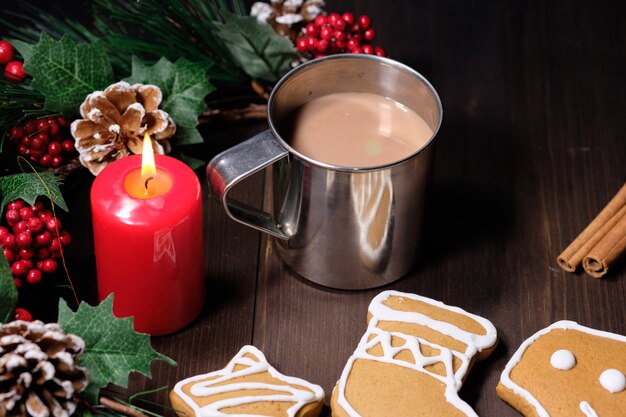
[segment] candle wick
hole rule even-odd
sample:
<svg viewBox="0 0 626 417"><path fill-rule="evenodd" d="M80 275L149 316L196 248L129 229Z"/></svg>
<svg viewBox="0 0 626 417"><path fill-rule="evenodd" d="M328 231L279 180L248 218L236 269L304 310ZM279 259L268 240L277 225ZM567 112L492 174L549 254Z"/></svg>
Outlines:
<svg viewBox="0 0 626 417"><path fill-rule="evenodd" d="M147 192L148 189L148 185L150 181L154 179L154 178L155 177L151 176L146 179L144 185Z"/></svg>

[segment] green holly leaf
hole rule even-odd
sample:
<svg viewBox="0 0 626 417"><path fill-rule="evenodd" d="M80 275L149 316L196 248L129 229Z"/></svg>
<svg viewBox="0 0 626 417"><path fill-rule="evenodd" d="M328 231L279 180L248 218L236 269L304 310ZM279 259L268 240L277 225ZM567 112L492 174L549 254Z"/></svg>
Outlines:
<svg viewBox="0 0 626 417"><path fill-rule="evenodd" d="M270 25L261 24L257 22L256 18L249 16L240 16L224 11L223 15L224 23L218 26L218 34L227 46L240 67L250 76L254 79L259 79L274 82L281 78L290 68L290 63L292 59L298 56L291 41L275 32Z"/></svg>
<svg viewBox="0 0 626 417"><path fill-rule="evenodd" d="M79 107L87 95L94 91L103 89L113 82L113 70L104 46L99 40L93 43L76 43L66 35L59 40L55 40L42 31L38 44L33 45L22 42L18 42L15 46L25 59L24 71L33 77L32 87L42 93L45 97L45 110L62 112L66 116L78 113Z"/></svg>
<svg viewBox="0 0 626 417"><path fill-rule="evenodd" d="M198 117L206 108L205 97L215 89L208 81L206 66L195 63L182 58L173 63L164 57L154 64L149 64L134 56L132 62L132 75L125 80L130 83L156 84L161 90L164 98L160 107L170 115L177 125L177 131L175 136L177 145L200 143L204 142L196 128L198 124Z"/></svg>
<svg viewBox="0 0 626 417"><path fill-rule="evenodd" d="M15 316L15 308L17 304L17 299L18 297L17 290L13 282L13 277L7 260L3 252L0 252L0 323L6 323L12 321Z"/></svg>
<svg viewBox="0 0 626 417"><path fill-rule="evenodd" d="M10 202L20 198L32 205L39 196L45 196L50 198L53 203L67 212L68 208L63 198L59 188L61 181L58 177L51 173L47 172L34 172L0 177L0 194L3 200L0 204L0 208L3 208Z"/></svg>
<svg viewBox="0 0 626 417"><path fill-rule="evenodd" d="M90 382L87 388L81 395L90 402L96 405L100 389L111 383L127 388L129 373L135 371L151 378L150 365L153 360L161 360L171 365L177 365L172 359L155 351L150 344L150 336L133 330L133 317L123 318L117 318L112 314L113 296L112 294L97 306L93 307L82 302L76 312L72 311L62 298L59 303L59 317L58 322L66 333L72 333L81 337L85 342L85 349L80 358L80 363L88 369Z"/></svg>

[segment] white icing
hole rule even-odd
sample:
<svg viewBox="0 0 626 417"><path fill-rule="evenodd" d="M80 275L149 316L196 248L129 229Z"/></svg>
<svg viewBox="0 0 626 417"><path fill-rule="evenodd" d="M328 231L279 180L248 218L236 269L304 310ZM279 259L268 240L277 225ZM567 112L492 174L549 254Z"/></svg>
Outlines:
<svg viewBox="0 0 626 417"><path fill-rule="evenodd" d="M488 320L482 317L469 313L458 307L449 306L441 302L425 297L414 294L389 290L381 293L374 298L370 304L369 311L372 315L374 321L370 323L373 325L379 321L391 321L411 323L425 326L454 339L462 342L467 345L465 353L468 357L472 357L478 352L488 348L493 347L497 340L497 332L495 326ZM478 335L464 330L450 323L436 320L423 314L415 312L407 312L394 310L382 303L392 296L407 298L419 301L469 317L479 323L486 331L485 335Z"/></svg>
<svg viewBox="0 0 626 417"><path fill-rule="evenodd" d="M626 376L620 371L616 369L608 369L603 371L599 378L600 383L605 389L611 393L618 393L624 391L626 388Z"/></svg>
<svg viewBox="0 0 626 417"><path fill-rule="evenodd" d="M599 417L595 410L592 407L587 401L582 401L579 406L580 410L584 413L586 417Z"/></svg>
<svg viewBox="0 0 626 417"><path fill-rule="evenodd" d="M562 349L554 352L551 357L550 362L553 367L560 370L567 371L572 369L576 364L576 359L573 353L568 350Z"/></svg>
<svg viewBox="0 0 626 417"><path fill-rule="evenodd" d="M537 332L529 338L525 340L508 362L501 376L500 381L505 387L524 399L527 402L535 408L537 417L550 417L547 411L531 393L511 380L510 375L511 371L521 360L526 349L540 337L550 332L555 329L574 330L605 338L616 340L620 342L626 343L626 337L619 335L582 326L572 321L564 320L555 323ZM595 412L587 402L583 401L580 405L584 413ZM597 415L591 414L587 414L588 417L597 417ZM583 410L583 406L589 407Z"/></svg>
<svg viewBox="0 0 626 417"><path fill-rule="evenodd" d="M229 416L219 410L258 402L270 401L277 402L291 402L296 403L288 409L288 417L294 417L303 406L311 402L320 401L324 398L324 393L321 387L298 378L282 375L268 363L263 353L253 346L244 346L224 369L206 374L188 378L177 383L174 388L174 392L192 409L197 417ZM214 402L200 408L190 396L184 393L182 387L194 382L190 389L191 396L209 396L236 391L262 389L280 392L280 394L235 397ZM215 385L244 376L268 372L272 377L291 385L296 385L307 388L307 390L291 386L257 382L236 382L216 387ZM257 417L260 415L237 414L238 417ZM238 365L246 367L234 372L234 368ZM245 355L251 355L259 359L257 361L248 357ZM219 377L207 381L206 378Z"/></svg>
<svg viewBox="0 0 626 417"><path fill-rule="evenodd" d="M353 354L348 360L338 384L338 403L350 417L362 417L348 401L345 395L346 385L354 362L358 359L376 361L391 364L427 374L441 381L445 386L445 397L447 402L468 416L477 417L473 409L459 397L457 391L459 382L455 378L453 370L452 351L446 348L438 347L440 354L435 356L425 356L421 354L420 343L426 343L415 337L393 332L387 332L370 325ZM431 372L424 368L439 362L443 363L446 371L444 376ZM394 358L402 350L409 350L416 363L405 362ZM367 351L380 343L383 351L383 357L371 355ZM404 339L405 343L397 347L391 345L391 336ZM375 336L370 340L370 336Z"/></svg>

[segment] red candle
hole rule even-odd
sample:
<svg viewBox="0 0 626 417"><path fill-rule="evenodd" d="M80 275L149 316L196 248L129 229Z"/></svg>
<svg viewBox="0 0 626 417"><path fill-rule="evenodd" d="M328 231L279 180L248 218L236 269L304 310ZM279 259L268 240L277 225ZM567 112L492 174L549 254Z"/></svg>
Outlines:
<svg viewBox="0 0 626 417"><path fill-rule="evenodd" d="M186 326L200 313L204 300L204 262L201 188L196 174L180 160L156 154L156 168L142 174L142 155L133 155L119 160L109 165L96 177L91 190L91 200L98 281L98 290L100 301L114 292L114 314L119 317L134 316L135 330L153 335L161 335L174 332Z"/></svg>

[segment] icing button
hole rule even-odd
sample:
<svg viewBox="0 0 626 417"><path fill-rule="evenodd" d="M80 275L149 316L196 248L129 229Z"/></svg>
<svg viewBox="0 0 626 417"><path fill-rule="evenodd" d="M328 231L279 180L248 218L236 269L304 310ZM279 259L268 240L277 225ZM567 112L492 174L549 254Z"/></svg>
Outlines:
<svg viewBox="0 0 626 417"><path fill-rule="evenodd" d="M571 351L562 349L554 352L551 357L550 362L553 367L557 369L566 371L572 369L576 364L576 359L574 355Z"/></svg>
<svg viewBox="0 0 626 417"><path fill-rule="evenodd" d="M599 380L602 386L608 391L612 393L618 393L624 391L626 388L626 377L623 373L616 369L606 369L600 376Z"/></svg>

